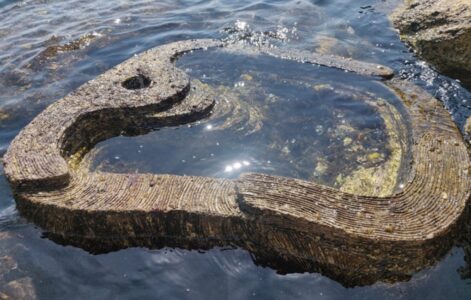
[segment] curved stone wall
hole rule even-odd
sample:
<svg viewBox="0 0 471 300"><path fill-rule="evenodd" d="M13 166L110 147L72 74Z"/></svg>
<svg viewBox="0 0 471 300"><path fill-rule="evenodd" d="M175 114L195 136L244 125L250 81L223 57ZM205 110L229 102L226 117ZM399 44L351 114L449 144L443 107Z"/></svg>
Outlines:
<svg viewBox="0 0 471 300"><path fill-rule="evenodd" d="M206 248L218 245L232 245L250 250L258 261L285 271L317 270L342 281L345 285L366 284L379 280L406 279L417 270L433 263L449 249L458 230L470 194L469 161L467 149L457 128L440 102L413 84L393 78L393 71L385 67L333 56L260 48L250 50L288 59L334 67L372 77L398 95L407 110L411 131L400 133L410 137L412 157L408 181L400 191L388 197L362 196L343 192L308 181L261 174L245 174L235 181L202 177L150 174L116 174L90 171L80 166L80 158L98 142L120 134L138 135L160 127L184 124L209 116L214 105L214 90L191 79L173 64L184 52L212 47L228 47L241 52L245 46L224 44L214 40L191 40L164 45L147 51L116 66L50 106L25 127L14 140L4 158L5 173L13 188L18 208L22 214L46 230L49 236L59 242L76 245L93 252L109 251L132 246Z"/></svg>

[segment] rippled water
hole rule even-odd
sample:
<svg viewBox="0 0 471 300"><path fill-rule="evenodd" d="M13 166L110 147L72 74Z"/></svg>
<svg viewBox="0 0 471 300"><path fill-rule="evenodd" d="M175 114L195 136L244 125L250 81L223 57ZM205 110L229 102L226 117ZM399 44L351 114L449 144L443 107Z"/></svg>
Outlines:
<svg viewBox="0 0 471 300"><path fill-rule="evenodd" d="M259 172L313 180L333 186L339 186L338 178L348 175L361 166L379 166L389 158L385 126L381 116L372 106L366 103L367 95L358 91L359 86L375 95L369 101L387 98L397 106L399 101L386 89L370 79L338 70L274 58L266 55L239 55L220 49L187 54L176 63L191 76L211 86L218 94L216 106L210 117L195 123L171 128L163 128L146 135L135 137L117 137L100 143L89 155L93 162L92 169L120 172L146 172L231 178L235 178L243 172Z"/></svg>
<svg viewBox="0 0 471 300"><path fill-rule="evenodd" d="M394 69L399 76L415 82L443 101L460 127L470 113L471 95L455 81L438 75L424 63L416 59L400 41L396 32L391 28L386 16L399 1L364 0L266 1L113 1L100 3L80 1L0 1L0 151L4 152L15 135L46 106L92 78L136 53L170 41L192 38L209 37L227 39L243 39L251 43L268 43L282 47L337 54L386 65ZM436 266L419 272L408 282L391 284L377 283L371 286L348 289L321 274L277 274L274 270L256 265L248 252L236 249L214 249L202 252L173 249L152 250L136 248L98 255L93 255L74 247L58 245L42 236L41 230L19 216L6 180L0 177L0 292L15 285L34 290L39 298L148 298L227 299L264 298L375 299L379 298L466 299L471 296L470 272L464 258L469 246L455 248ZM306 120L270 124L270 118L275 116L284 120L294 116L297 107L287 110L275 110L275 106L265 112L264 129L243 137L242 141L260 140L257 136L277 133L283 147L242 153L240 157L224 156L225 151L201 146L188 153L181 151L163 167L153 156L178 148L179 143L166 138L167 144L155 145L154 140L171 136L176 129L166 129L140 137L130 138L118 137L98 146L103 149L101 161L105 168L127 168L116 164L115 157L132 165L144 165L140 170L188 173L197 170L201 174L226 177L236 176L224 172L239 165L264 170L274 167L279 174L291 160L282 154L295 151L294 145L309 136L292 129L305 124ZM299 93L291 101L297 105L298 112L306 109L306 99L321 103L310 90L282 80L272 85L264 83L263 62L246 65L222 82L218 77L202 78L207 69L198 66L198 57L189 57L180 63L203 81L216 85L233 85L242 82L248 91L255 82L267 87L266 94L285 99L283 92L290 89ZM342 97L325 91L325 97L338 100L323 107L309 108L320 124L311 124L313 129L338 121L334 111L341 112L345 120L361 128L362 116L371 116L367 123L381 129L381 122L364 106L342 107ZM181 131L181 137L211 134L208 143L217 143L217 121L208 120ZM290 168L291 176L310 178L314 165ZM286 76L308 74L307 66L293 67L290 63ZM383 142L380 131L369 136L372 147L380 148ZM308 141L324 147L332 142L318 137ZM257 95L252 102L260 107L266 95ZM182 160L191 161L194 155L200 162L182 166ZM299 82L317 85L317 79L307 80L305 75ZM335 185L334 179L327 176L318 180ZM329 157L313 147L311 155ZM230 147L236 153L238 144L234 142ZM242 102L250 100L239 93ZM224 137L227 142L235 139Z"/></svg>

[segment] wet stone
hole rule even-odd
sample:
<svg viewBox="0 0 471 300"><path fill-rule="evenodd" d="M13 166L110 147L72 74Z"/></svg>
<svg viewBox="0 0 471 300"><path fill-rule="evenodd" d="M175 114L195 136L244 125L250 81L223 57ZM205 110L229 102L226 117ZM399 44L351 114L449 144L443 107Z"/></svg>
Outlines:
<svg viewBox="0 0 471 300"><path fill-rule="evenodd" d="M270 261L282 261L285 267L290 263L306 270L321 270L348 286L382 281L403 280L417 270L433 264L449 250L452 245L470 196L469 154L459 130L439 101L413 84L394 77L388 68L334 56L280 49L248 49L249 53L256 53L350 71L390 90L403 105L396 106L371 94L344 90L355 101L362 100L381 116L383 131L375 132L387 140L387 153L361 145L366 135L358 133L354 124L342 120L331 127L311 127L312 132L335 140L335 145L348 148L366 158L363 167L347 174L337 174L338 187L326 186L314 181L280 176L263 172L244 173L234 179L154 173L116 173L90 170L86 157L98 143L119 135L141 135L157 129L180 126L193 126L217 114L230 116L232 111L246 111L242 117L210 126L205 130L237 124L252 124L240 127L246 135L256 135L269 121L268 108L240 104L236 98L259 89L256 73L241 77L236 93L224 86L218 88L194 78L174 64L186 52L220 47L238 52L249 46L226 44L216 40L190 40L163 45L140 54L114 67L48 107L18 134L4 156L4 172L15 192L17 207L22 215L48 232L48 237L63 244L72 244L96 253L134 246L157 247L168 245L189 248L205 248L228 245L242 247L252 252L259 260L271 265ZM33 285L28 277L7 283L5 291L21 298L32 297ZM297 139L273 136L275 140L286 142L279 149L284 156L309 148ZM310 173L328 174L332 163L321 156L317 161L310 160ZM374 190L368 177L388 184L386 190ZM251 161L241 161L226 167L239 170ZM287 100L282 97L263 95L275 104ZM299 116L293 117L282 122L294 122ZM219 96L233 102L228 106ZM335 93L343 92L333 86Z"/></svg>
<svg viewBox="0 0 471 300"><path fill-rule="evenodd" d="M406 0L404 4L395 11L392 17L394 25L398 28L401 34L401 38L415 48L419 55L423 58L428 61L440 71L447 75L461 80L466 87L471 88L471 2L468 0L456 0L452 1L444 0Z"/></svg>
<svg viewBox="0 0 471 300"><path fill-rule="evenodd" d="M464 129L465 133L469 136L471 136L471 117L468 117L464 126Z"/></svg>
<svg viewBox="0 0 471 300"><path fill-rule="evenodd" d="M0 286L1 291L0 292L0 299L19 299L32 300L37 299L35 288L33 284L32 279L28 277L18 279L9 282L3 286Z"/></svg>

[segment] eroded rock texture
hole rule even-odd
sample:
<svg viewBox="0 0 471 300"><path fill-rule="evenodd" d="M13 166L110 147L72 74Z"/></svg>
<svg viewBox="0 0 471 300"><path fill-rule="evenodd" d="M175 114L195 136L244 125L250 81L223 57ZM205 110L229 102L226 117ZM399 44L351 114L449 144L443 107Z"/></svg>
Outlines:
<svg viewBox="0 0 471 300"><path fill-rule="evenodd" d="M406 0L404 5L399 8L392 16L394 25L399 29L403 40L410 44L417 50L419 55L430 62L440 71L449 76L460 79L468 88L471 88L471 0Z"/></svg>
<svg viewBox="0 0 471 300"><path fill-rule="evenodd" d="M263 49L250 49L280 57L339 68L369 76L390 89L402 100L407 117L403 120L409 126L396 126L398 144L404 144L412 156L406 182L392 195L377 197L344 192L312 182L262 174L245 174L235 181L202 177L155 174L116 174L101 172L91 172L80 165L80 158L99 141L121 134L138 135L160 127L184 124L209 116L214 105L215 91L208 86L191 79L173 64L186 51L210 47L226 47L240 50L241 46L225 45L213 40L196 40L173 43L150 50L115 67L53 104L38 116L15 138L4 158L4 171L14 190L18 208L24 216L38 224L56 241L75 245L94 252L109 251L132 246L206 248L218 245L232 245L250 250L258 262L275 267L282 271L320 271L341 281L346 285L366 284L381 280L405 279L419 269L432 264L450 249L461 222L470 193L469 156L459 131L439 101L412 84L392 78L393 72L388 68L332 56L327 57L310 53Z"/></svg>

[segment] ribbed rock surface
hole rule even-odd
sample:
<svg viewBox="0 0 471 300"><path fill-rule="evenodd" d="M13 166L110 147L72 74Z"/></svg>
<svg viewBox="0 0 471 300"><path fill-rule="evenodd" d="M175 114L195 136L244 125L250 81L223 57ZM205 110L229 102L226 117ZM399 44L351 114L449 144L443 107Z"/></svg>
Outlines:
<svg viewBox="0 0 471 300"><path fill-rule="evenodd" d="M191 79L173 64L178 56L190 50L211 47L238 47L211 40L198 40L174 43L152 49L117 66L53 104L33 120L14 140L4 158L5 174L13 187L18 207L22 214L42 227L57 241L82 247L95 253L133 246L206 248L216 245L235 245L250 250L259 262L283 269L296 265L296 270L318 270L340 280L347 285L372 283L377 280L405 279L418 269L433 263L451 247L470 194L469 157L459 131L440 102L410 83L394 79L377 82L391 89L403 101L407 126L398 126L398 134L411 149L412 159L408 180L398 193L385 197L362 196L343 192L308 181L261 174L245 174L235 181L202 177L155 174L115 174L89 171L80 164L80 158L99 141L121 134L136 135L164 126L173 126L188 123L209 116L214 105L215 91L208 86ZM251 49L280 57L321 64L371 76L373 80L390 78L393 72L387 68L332 56L326 60L315 54Z"/></svg>

